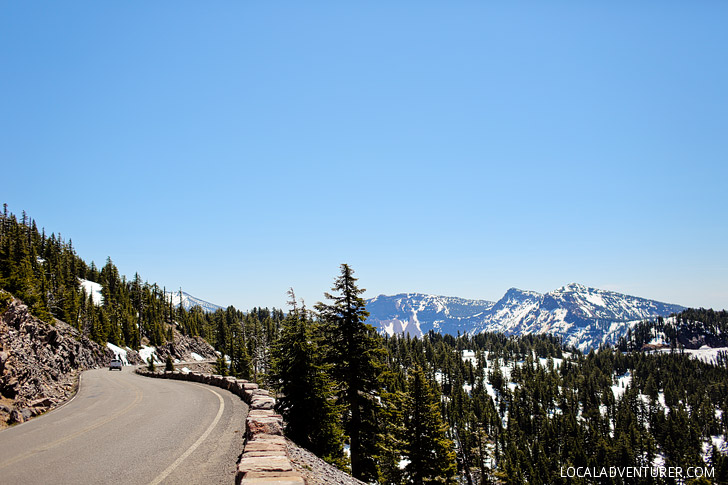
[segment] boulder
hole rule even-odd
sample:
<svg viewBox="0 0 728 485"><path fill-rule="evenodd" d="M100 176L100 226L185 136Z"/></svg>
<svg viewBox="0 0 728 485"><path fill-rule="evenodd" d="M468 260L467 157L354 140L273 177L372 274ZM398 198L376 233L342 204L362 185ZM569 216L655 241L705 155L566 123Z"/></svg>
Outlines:
<svg viewBox="0 0 728 485"><path fill-rule="evenodd" d="M275 472L288 472L293 471L292 465L288 457L284 456L263 457L249 456L247 456L244 453L238 466L238 473L243 474L243 478L246 478L246 474L253 472L264 472L268 473Z"/></svg>
<svg viewBox="0 0 728 485"><path fill-rule="evenodd" d="M247 429L247 437L249 440L253 440L255 436L261 434L282 436L283 432L282 419L277 417L265 417L250 416L246 419Z"/></svg>
<svg viewBox="0 0 728 485"><path fill-rule="evenodd" d="M250 402L251 409L257 409L270 410L274 409L276 401L275 399L271 397L253 396Z"/></svg>
<svg viewBox="0 0 728 485"><path fill-rule="evenodd" d="M268 472L249 472L246 474L244 479L240 473L236 479L236 484L245 485L305 485L305 481L299 473L294 471L288 472L276 472L272 473Z"/></svg>

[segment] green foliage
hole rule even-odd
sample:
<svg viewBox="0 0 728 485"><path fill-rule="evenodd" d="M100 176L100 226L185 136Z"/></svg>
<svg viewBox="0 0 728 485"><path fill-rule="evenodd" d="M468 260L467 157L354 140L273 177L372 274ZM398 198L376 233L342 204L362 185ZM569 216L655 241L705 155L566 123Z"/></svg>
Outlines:
<svg viewBox="0 0 728 485"><path fill-rule="evenodd" d="M171 354L167 354L167 356L165 360L165 371L167 372L171 372L175 370L174 365Z"/></svg>
<svg viewBox="0 0 728 485"><path fill-rule="evenodd" d="M728 311L724 310L701 309L687 309L666 319L659 317L652 321L645 321L641 322L630 330L628 336L620 339L617 346L622 351L640 350L656 337L663 338L671 348L684 348L695 349L705 345L715 348L728 346Z"/></svg>
<svg viewBox="0 0 728 485"><path fill-rule="evenodd" d="M420 484L436 481L447 483L455 483L455 475L457 470L453 442L447 438L447 427L443 421L440 412L440 394L436 387L428 383L422 368L416 365L411 371L408 383L408 393L405 401L404 416L404 455L409 461L405 468L406 476L409 483Z"/></svg>
<svg viewBox="0 0 728 485"><path fill-rule="evenodd" d="M216 360L214 368L215 374L223 376L227 376L229 373L229 368L224 356L225 355L220 355Z"/></svg>
<svg viewBox="0 0 728 485"><path fill-rule="evenodd" d="M350 443L351 468L353 476L364 481L376 480L379 472L374 456L377 452L379 406L377 399L381 389L379 378L382 372L381 359L384 352L383 342L372 326L365 323L368 313L365 309L365 302L360 295L366 290L358 288L351 268L346 264L341 264L341 275L336 279L332 289L336 294L325 293L328 304L318 302L315 307L324 326L327 346L327 360L331 365L331 374L340 390L337 396L338 403L345 409L343 427Z"/></svg>
<svg viewBox="0 0 728 485"><path fill-rule="evenodd" d="M147 359L147 369L152 372L155 372L156 370L156 366L154 362L154 358L155 357L151 356Z"/></svg>
<svg viewBox="0 0 728 485"><path fill-rule="evenodd" d="M93 263L89 266L76 255L70 240L67 244L61 237L54 234L47 236L44 231L39 232L35 222L24 214L19 222L13 214L8 214L6 205L0 220L0 286L23 301L36 316L51 323L57 318L71 324L92 339L100 343L111 342L117 345L139 349L142 338L148 338L152 345L162 344L166 340L163 330L171 322L175 312L163 291L156 285L143 284L137 274L131 283L121 276L111 260L108 260L100 272ZM85 295L78 281L82 278L102 285L103 304L95 305L91 295Z"/></svg>
<svg viewBox="0 0 728 485"><path fill-rule="evenodd" d="M7 292L0 290L0 316L6 311L9 305L12 300L12 296Z"/></svg>
<svg viewBox="0 0 728 485"><path fill-rule="evenodd" d="M405 447L405 426L404 413L406 393L400 390L382 390L382 405L380 413L380 426L377 453L375 458L379 468L379 475L378 479L379 483L396 484L404 483L404 471L400 466Z"/></svg>
<svg viewBox="0 0 728 485"><path fill-rule="evenodd" d="M322 342L323 336L318 325L309 318L305 309L298 309L293 290L289 290L293 310L284 321L280 338L274 346L273 373L272 381L278 391L277 409L286 422L286 436L310 451L342 469L346 469L347 465L343 451L343 433L340 422L342 407L333 398L335 389L333 380L328 376L332 366L325 364Z"/></svg>
<svg viewBox="0 0 728 485"><path fill-rule="evenodd" d="M707 364L679 352L655 354L639 352L623 353L607 347L587 355L564 353L557 340L544 336L511 337L495 334L454 337L428 333L423 339L398 336L387 338L389 372L395 376L405 371L410 377L408 400L411 396L413 370L420 366L427 380L434 389L433 375L440 384L441 408L448 429L446 437L456 443L458 478L476 483L565 483L559 474L561 466L650 466L659 454L669 466L705 466L702 449L717 435L727 435L726 419L728 380L725 363ZM722 452L708 457L718 477L728 475L728 461ZM395 472L381 454L383 482L398 483ZM401 388L398 377L387 380L388 391ZM616 384L619 376L630 378L630 385ZM383 392L384 408L388 408L389 392ZM469 358L463 359L462 350L470 350ZM407 457L407 446L401 446L400 453ZM407 432L412 433L412 425L404 425ZM629 483L654 483L640 480Z"/></svg>

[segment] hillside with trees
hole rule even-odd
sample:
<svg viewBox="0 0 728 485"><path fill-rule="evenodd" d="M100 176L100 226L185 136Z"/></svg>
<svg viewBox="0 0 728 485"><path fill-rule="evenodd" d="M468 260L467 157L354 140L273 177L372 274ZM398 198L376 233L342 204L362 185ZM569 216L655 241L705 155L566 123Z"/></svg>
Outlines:
<svg viewBox="0 0 728 485"><path fill-rule="evenodd" d="M100 269L92 261L89 265L77 255L70 240L66 242L59 234L46 234L45 229L39 229L35 221L24 213L19 219L5 207L0 218L0 287L24 302L33 315L48 323L53 323L57 319L68 324L93 341L103 345L109 342L119 347L137 350L144 344L157 347L172 343L175 330L184 336L201 337L232 359L229 371L235 375L256 379L270 370L270 351L283 317L282 310L255 308L245 313L232 307L207 314L199 306L186 310L181 306L174 306L166 289L144 281L137 272L131 280L120 274L110 257ZM97 283L101 288L101 301L94 301L94 296L85 292L82 281Z"/></svg>
<svg viewBox="0 0 728 485"><path fill-rule="evenodd" d="M728 311L724 310L701 309L688 309L667 318L660 318L641 322L629 330L628 335L620 339L617 346L622 351L642 349L645 345L663 345L675 349L698 349L705 345L713 348L722 347L728 347Z"/></svg>

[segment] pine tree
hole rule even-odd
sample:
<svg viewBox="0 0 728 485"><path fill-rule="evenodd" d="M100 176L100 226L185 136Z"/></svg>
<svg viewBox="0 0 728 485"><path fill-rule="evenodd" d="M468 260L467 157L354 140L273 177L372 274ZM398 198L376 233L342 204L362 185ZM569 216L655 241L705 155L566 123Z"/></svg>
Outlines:
<svg viewBox="0 0 728 485"><path fill-rule="evenodd" d="M216 360L214 367L215 373L222 376L227 376L229 372L228 365L226 361L225 356L221 354Z"/></svg>
<svg viewBox="0 0 728 485"><path fill-rule="evenodd" d="M236 319L231 326L231 373L242 379L250 379L250 374L251 360L247 350L244 333L244 328L240 319Z"/></svg>
<svg viewBox="0 0 728 485"><path fill-rule="evenodd" d="M167 354L165 361L165 372L171 372L175 370L174 365L171 354Z"/></svg>
<svg viewBox="0 0 728 485"><path fill-rule="evenodd" d="M371 325L365 323L368 313L365 308L365 301L360 295L366 290L358 288L351 268L346 264L341 264L341 275L336 279L332 289L337 295L325 293L326 299L332 301L328 305L320 302L315 307L325 325L326 341L328 345L328 359L332 366L332 374L339 386L339 402L345 409L343 426L350 443L351 468L353 476L364 481L375 481L379 474L374 457L377 451L378 422L378 403L376 399L380 391L379 377L381 373L380 357L385 352L382 340Z"/></svg>
<svg viewBox="0 0 728 485"><path fill-rule="evenodd" d="M408 393L405 404L405 456L409 461L405 469L409 481L417 485L438 480L438 481L454 483L457 469L452 441L448 439L446 433L447 427L440 414L439 400L439 392L427 382L424 372L420 366L416 365L411 372L408 382Z"/></svg>
<svg viewBox="0 0 728 485"><path fill-rule="evenodd" d="M289 293L292 300L293 310L284 321L281 335L273 349L273 372L272 379L279 391L277 409L286 421L286 435L300 445L327 461L343 469L346 465L342 446L343 434L339 421L341 406L337 405L334 398L334 383L328 375L331 366L325 364L319 335L316 335L315 323L307 318L306 311L298 309L292 288Z"/></svg>
<svg viewBox="0 0 728 485"><path fill-rule="evenodd" d="M399 390L382 393L381 427L377 458L380 473L379 482L389 484L403 484L403 471L400 467L404 448L405 427L404 418L404 404L406 394Z"/></svg>

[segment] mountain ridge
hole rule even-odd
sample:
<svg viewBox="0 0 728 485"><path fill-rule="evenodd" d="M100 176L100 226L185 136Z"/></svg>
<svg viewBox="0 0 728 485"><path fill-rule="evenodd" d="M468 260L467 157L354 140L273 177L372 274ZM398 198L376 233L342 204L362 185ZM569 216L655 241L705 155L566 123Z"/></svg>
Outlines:
<svg viewBox="0 0 728 485"><path fill-rule="evenodd" d="M475 334L483 332L499 332L509 335L540 334L549 333L562 338L566 344L584 350L595 348L602 344L613 344L633 326L643 320L672 314L685 310L682 306L586 286L578 283L572 283L543 294L534 291L511 288L497 301L475 300L418 293L401 293L393 296L381 295L366 301L370 315L369 320L382 334L407 333L413 336L420 336L430 331L454 335L461 333Z"/></svg>

